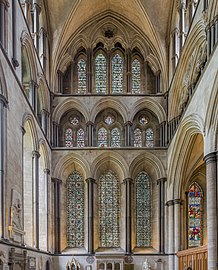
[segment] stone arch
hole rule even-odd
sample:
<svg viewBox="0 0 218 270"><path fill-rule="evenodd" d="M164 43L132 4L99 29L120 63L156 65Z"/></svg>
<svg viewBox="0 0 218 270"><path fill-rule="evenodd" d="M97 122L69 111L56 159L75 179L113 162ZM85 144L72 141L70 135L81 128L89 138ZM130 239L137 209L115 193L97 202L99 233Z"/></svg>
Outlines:
<svg viewBox="0 0 218 270"><path fill-rule="evenodd" d="M123 121L124 123L128 121L128 111L125 105L116 100L116 97L110 97L108 98L103 98L98 101L95 105L90 113L90 121L94 123L97 115L103 110L107 108L110 108L115 110L116 112L119 107L119 112L123 119Z"/></svg>
<svg viewBox="0 0 218 270"><path fill-rule="evenodd" d="M34 150L37 151L38 151L39 147L38 142L38 137L35 124L34 120L32 115L28 113L25 113L23 117L22 123L22 127L24 130L25 133L25 125L28 121L29 127L30 125L31 135L33 139Z"/></svg>
<svg viewBox="0 0 218 270"><path fill-rule="evenodd" d="M199 115L193 114L184 119L180 124L174 144L174 146L169 152L169 157L168 162L169 166L168 171L167 194L168 197L172 196L172 198L168 198L168 200L172 199L176 199L180 197L180 192L184 169L186 158L183 158L188 156L190 152L190 145L193 139L196 134L203 134L203 120Z"/></svg>
<svg viewBox="0 0 218 270"><path fill-rule="evenodd" d="M43 109L47 110L48 112L49 110L49 98L47 85L44 78L42 74L41 73L38 83L40 89L41 86L42 94L42 99Z"/></svg>
<svg viewBox="0 0 218 270"><path fill-rule="evenodd" d="M159 123L166 121L166 114L164 108L159 104L155 102L151 99L148 97L144 98L143 98L136 102L133 107L134 108L131 112L129 118L130 121L132 122L135 116L139 111L143 109L147 109L154 113L158 119Z"/></svg>
<svg viewBox="0 0 218 270"><path fill-rule="evenodd" d="M58 105L55 109L53 113L53 121L56 123L60 123L61 118L65 112L70 111L68 110L74 109L80 112L84 117L86 122L88 122L90 118L89 116L90 114L89 110L83 105L81 101L77 100L72 100L71 98L67 98L69 99L66 99Z"/></svg>

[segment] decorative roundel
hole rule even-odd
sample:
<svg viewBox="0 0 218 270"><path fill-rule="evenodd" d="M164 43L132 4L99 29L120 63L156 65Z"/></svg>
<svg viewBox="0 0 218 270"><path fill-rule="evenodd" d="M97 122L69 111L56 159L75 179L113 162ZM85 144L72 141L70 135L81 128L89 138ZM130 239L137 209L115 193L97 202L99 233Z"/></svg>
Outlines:
<svg viewBox="0 0 218 270"><path fill-rule="evenodd" d="M89 256L86 258L86 262L90 264L94 263L95 259L94 256Z"/></svg>
<svg viewBox="0 0 218 270"><path fill-rule="evenodd" d="M79 121L78 117L74 116L71 116L70 119L69 119L71 124L75 126L76 125L78 125Z"/></svg>
<svg viewBox="0 0 218 270"><path fill-rule="evenodd" d="M146 125L149 121L149 119L145 116L141 116L139 120L140 124L142 125Z"/></svg>
<svg viewBox="0 0 218 270"><path fill-rule="evenodd" d="M133 257L131 256L125 256L124 261L126 262L124 263L129 263L129 264L133 262Z"/></svg>

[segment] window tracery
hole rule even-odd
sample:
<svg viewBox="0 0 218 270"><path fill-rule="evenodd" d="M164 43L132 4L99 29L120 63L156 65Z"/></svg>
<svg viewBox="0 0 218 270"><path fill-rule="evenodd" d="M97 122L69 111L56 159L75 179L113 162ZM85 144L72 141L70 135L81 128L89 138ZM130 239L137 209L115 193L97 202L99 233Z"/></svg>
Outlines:
<svg viewBox="0 0 218 270"><path fill-rule="evenodd" d="M196 247L201 245L202 241L202 207L203 193L201 187L195 182L189 187L188 198L188 246L191 247Z"/></svg>
<svg viewBox="0 0 218 270"><path fill-rule="evenodd" d="M84 183L83 179L81 175L78 171L75 170L68 178L67 181L67 241L69 246L72 247L83 247L84 245Z"/></svg>
<svg viewBox="0 0 218 270"><path fill-rule="evenodd" d="M148 128L146 131L146 147L153 147L154 145L154 134L152 128Z"/></svg>
<svg viewBox="0 0 218 270"><path fill-rule="evenodd" d="M96 56L95 61L95 83L96 93L101 94L106 94L107 76L107 68L106 57L101 53L100 53Z"/></svg>
<svg viewBox="0 0 218 270"><path fill-rule="evenodd" d="M87 85L86 78L86 68L87 64L85 60L83 59L79 59L78 62L77 66L78 78L78 88L77 90L78 94L85 94L86 92L86 83Z"/></svg>
<svg viewBox="0 0 218 270"><path fill-rule="evenodd" d="M123 65L124 65L123 57L118 53L117 53L113 56L112 61L112 93L115 94L122 94L123 92L123 75L124 69Z"/></svg>
<svg viewBox="0 0 218 270"><path fill-rule="evenodd" d="M135 59L132 63L132 93L137 94L139 94L141 91L141 65L139 60L137 59Z"/></svg>
<svg viewBox="0 0 218 270"><path fill-rule="evenodd" d="M149 247L151 244L151 183L150 179L148 175L145 171L141 171L136 178L136 183L135 181L136 189L136 235L137 247Z"/></svg>
<svg viewBox="0 0 218 270"><path fill-rule="evenodd" d="M100 177L98 185L99 197L99 213L100 235L100 247L119 247L120 243L120 224L119 226L120 220L120 184L118 179L114 172L110 170L108 170Z"/></svg>

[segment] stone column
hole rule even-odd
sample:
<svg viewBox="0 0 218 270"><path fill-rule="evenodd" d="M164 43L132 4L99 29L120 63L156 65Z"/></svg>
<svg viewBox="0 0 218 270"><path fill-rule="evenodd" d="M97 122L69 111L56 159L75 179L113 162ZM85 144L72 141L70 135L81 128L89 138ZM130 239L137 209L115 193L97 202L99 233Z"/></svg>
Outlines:
<svg viewBox="0 0 218 270"><path fill-rule="evenodd" d="M12 62L14 66L14 67L18 67L19 65L19 63L17 59L17 32L16 25L17 21L16 23L17 7L17 1L12 1L12 51L13 55L12 58Z"/></svg>
<svg viewBox="0 0 218 270"><path fill-rule="evenodd" d="M59 125L57 123L53 122L53 146L56 147L59 145L58 138L58 127Z"/></svg>
<svg viewBox="0 0 218 270"><path fill-rule="evenodd" d="M94 185L95 181L93 178L90 178L86 179L86 180L88 191L88 252L89 254L93 254L94 252L94 231L93 227L94 229L93 223L94 225L94 206L93 208L94 202Z"/></svg>
<svg viewBox="0 0 218 270"><path fill-rule="evenodd" d="M34 210L33 208L34 214L33 218L34 220L34 227L33 225L34 231L34 235L33 239L34 245L35 248L39 249L39 161L40 155L38 151L33 151L33 190L33 194Z"/></svg>
<svg viewBox="0 0 218 270"><path fill-rule="evenodd" d="M178 63L179 53L179 46L178 35L179 31L178 28L175 28L172 33L172 49L173 53L172 54L172 62L173 72L175 72L176 67Z"/></svg>
<svg viewBox="0 0 218 270"><path fill-rule="evenodd" d="M211 26L211 51L212 53L215 43L215 26L214 22Z"/></svg>
<svg viewBox="0 0 218 270"><path fill-rule="evenodd" d="M131 49L127 49L127 64L126 68L127 66L126 74L127 78L126 76L127 82L127 87L126 89L128 94L130 94L132 89L131 88Z"/></svg>
<svg viewBox="0 0 218 270"><path fill-rule="evenodd" d="M167 179L166 178L162 178L157 180L157 184L159 185L159 252L161 253L165 253L165 237L164 239L165 231L165 183Z"/></svg>
<svg viewBox="0 0 218 270"><path fill-rule="evenodd" d="M37 87L38 87L36 83L32 80L31 82L30 80L29 93L29 101L33 110L35 111L33 112L37 112Z"/></svg>
<svg viewBox="0 0 218 270"><path fill-rule="evenodd" d="M160 89L160 73L162 72L158 71L156 74L156 92L157 94L161 92Z"/></svg>
<svg viewBox="0 0 218 270"><path fill-rule="evenodd" d="M179 250L180 252L181 246L181 200L179 199L175 199L174 202L174 240L175 238L174 245L174 251L175 255ZM175 256L175 261L174 270L178 270L179 268L179 264L177 256Z"/></svg>
<svg viewBox="0 0 218 270"><path fill-rule="evenodd" d="M206 177L207 199L207 225L208 245L208 269L211 270L216 270L217 268L217 196L217 174L216 153L214 152L209 154L204 157L204 160L206 164Z"/></svg>
<svg viewBox="0 0 218 270"><path fill-rule="evenodd" d="M40 41L41 47L40 45L41 49L40 54L41 64L43 68L44 71L46 71L46 67L47 53L47 34L46 30L42 27L40 30Z"/></svg>
<svg viewBox="0 0 218 270"><path fill-rule="evenodd" d="M1 0L0 1L0 20L1 18L0 23L0 42L3 47L4 49L5 47L5 31L6 25L5 18L6 6L6 2Z"/></svg>
<svg viewBox="0 0 218 270"><path fill-rule="evenodd" d="M58 85L57 88L58 86L57 92L59 93L63 93L63 74L59 69L57 72Z"/></svg>
<svg viewBox="0 0 218 270"><path fill-rule="evenodd" d="M46 184L46 189L45 193L47 197L46 198L46 202L47 206L46 204L47 217L47 221L46 223L47 227L46 231L47 229L47 251L49 251L50 250L49 245L49 239L50 241L49 236L50 236L49 227L49 215L50 217L49 212L49 196L50 192L49 194L50 187L49 189L50 184L49 186L50 180L49 182L50 176L50 170L46 168L47 169L44 169L45 178Z"/></svg>
<svg viewBox="0 0 218 270"><path fill-rule="evenodd" d="M87 125L88 133L88 145L86 146L90 147L94 146L93 133L93 131L94 123L90 121L88 121L86 125Z"/></svg>
<svg viewBox="0 0 218 270"><path fill-rule="evenodd" d="M206 28L207 38L207 58L208 60L211 52L211 30L209 25L208 24Z"/></svg>
<svg viewBox="0 0 218 270"><path fill-rule="evenodd" d="M163 147L165 146L166 142L166 136L165 132L166 128L166 121L165 121L161 123L160 126L160 146Z"/></svg>
<svg viewBox="0 0 218 270"><path fill-rule="evenodd" d="M128 120L125 124L125 146L131 146L131 129L132 123L129 121Z"/></svg>
<svg viewBox="0 0 218 270"><path fill-rule="evenodd" d="M166 204L168 207L168 245L169 263L169 268L170 270L174 270L174 202L175 201L171 200L166 203Z"/></svg>
<svg viewBox="0 0 218 270"><path fill-rule="evenodd" d="M37 50L38 52L39 50L39 15L41 10L40 6L36 3L34 3L34 9L33 7L34 15L34 43L35 47Z"/></svg>
<svg viewBox="0 0 218 270"><path fill-rule="evenodd" d="M41 120L42 128L46 136L47 136L48 130L48 114L49 116L48 110L47 112L44 108L41 112Z"/></svg>
<svg viewBox="0 0 218 270"><path fill-rule="evenodd" d="M87 50L87 68L88 84L88 93L91 94L92 92L92 50L93 49L89 48Z"/></svg>
<svg viewBox="0 0 218 270"><path fill-rule="evenodd" d="M131 228L131 203L132 199L131 201L132 179L130 178L128 178L124 180L125 185L126 197L126 251L125 249L126 254L131 254L132 250L131 249L131 244L132 240L131 233L132 229Z"/></svg>
<svg viewBox="0 0 218 270"><path fill-rule="evenodd" d="M181 51L185 41L185 14L186 6L184 0L182 0L180 7L180 51Z"/></svg>
<svg viewBox="0 0 218 270"><path fill-rule="evenodd" d="M60 252L60 186L62 182L62 181L56 178L53 178L52 180L54 184L54 252L55 254L59 254Z"/></svg>
<svg viewBox="0 0 218 270"><path fill-rule="evenodd" d="M0 96L0 214L1 212L0 221L0 238L5 238L6 234L5 219L5 205L6 207L5 200L5 173L4 169L5 159L5 115L6 111L7 103L6 99L1 95Z"/></svg>
<svg viewBox="0 0 218 270"><path fill-rule="evenodd" d="M215 20L215 45L217 43L218 39L218 15Z"/></svg>

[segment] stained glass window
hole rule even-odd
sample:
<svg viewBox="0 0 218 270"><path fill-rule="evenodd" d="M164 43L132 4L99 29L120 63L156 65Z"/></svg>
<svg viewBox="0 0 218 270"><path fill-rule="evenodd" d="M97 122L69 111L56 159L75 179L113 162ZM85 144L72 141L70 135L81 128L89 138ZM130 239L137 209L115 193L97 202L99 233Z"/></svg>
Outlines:
<svg viewBox="0 0 218 270"><path fill-rule="evenodd" d="M72 247L83 247L84 245L84 182L82 176L76 171L75 171L68 177L67 182L67 241L69 246Z"/></svg>
<svg viewBox="0 0 218 270"><path fill-rule="evenodd" d="M123 58L117 52L112 59L112 93L116 93L120 94L123 93L123 71L124 73L123 66Z"/></svg>
<svg viewBox="0 0 218 270"><path fill-rule="evenodd" d="M145 125L149 122L147 117L143 116L141 116L139 120L139 121L141 125Z"/></svg>
<svg viewBox="0 0 218 270"><path fill-rule="evenodd" d="M137 127L134 131L134 147L142 147L142 133L140 129L138 128Z"/></svg>
<svg viewBox="0 0 218 270"><path fill-rule="evenodd" d="M137 246L140 247L149 247L151 244L151 182L149 177L147 173L143 171L141 172L140 172L136 178L136 236Z"/></svg>
<svg viewBox="0 0 218 270"><path fill-rule="evenodd" d="M139 93L140 93L141 77L141 69L139 60L135 59L132 63L132 93L138 94Z"/></svg>
<svg viewBox="0 0 218 270"><path fill-rule="evenodd" d="M203 194L202 190L199 185L195 182L190 186L188 196L188 222L189 226L188 239L188 246L191 247L196 247L201 245L202 235L202 210L201 212L202 206L202 200Z"/></svg>
<svg viewBox="0 0 218 270"><path fill-rule="evenodd" d="M75 126L78 125L79 121L78 117L74 116L70 118L70 123Z"/></svg>
<svg viewBox="0 0 218 270"><path fill-rule="evenodd" d="M108 115L104 118L104 122L108 125L109 125L113 124L115 120L113 116L112 115Z"/></svg>
<svg viewBox="0 0 218 270"><path fill-rule="evenodd" d="M114 147L120 147L121 143L121 136L119 128L113 128L111 132L111 146Z"/></svg>
<svg viewBox="0 0 218 270"><path fill-rule="evenodd" d="M105 94L106 92L106 82L107 84L106 76L107 78L106 69L106 60L105 56L101 53L100 54L99 53L95 59L95 81L96 93L101 93Z"/></svg>
<svg viewBox="0 0 218 270"><path fill-rule="evenodd" d="M65 134L65 146L68 147L73 147L73 132L71 128L67 128L69 129L66 129Z"/></svg>
<svg viewBox="0 0 218 270"><path fill-rule="evenodd" d="M98 132L98 146L101 147L107 147L107 130L103 127L99 129Z"/></svg>
<svg viewBox="0 0 218 270"><path fill-rule="evenodd" d="M78 71L78 92L79 94L83 94L86 93L86 61L84 59L80 59L78 62L78 67L77 65Z"/></svg>
<svg viewBox="0 0 218 270"><path fill-rule="evenodd" d="M154 145L154 137L153 130L150 128L149 127L146 131L146 147L153 147Z"/></svg>
<svg viewBox="0 0 218 270"><path fill-rule="evenodd" d="M120 184L118 179L116 175L110 170L109 170L100 177L98 185L99 193L99 212L100 234L100 247L119 247L120 243L120 224L119 226L120 218Z"/></svg>
<svg viewBox="0 0 218 270"><path fill-rule="evenodd" d="M84 147L85 145L85 133L83 129L81 127L78 131L77 129L77 147Z"/></svg>

